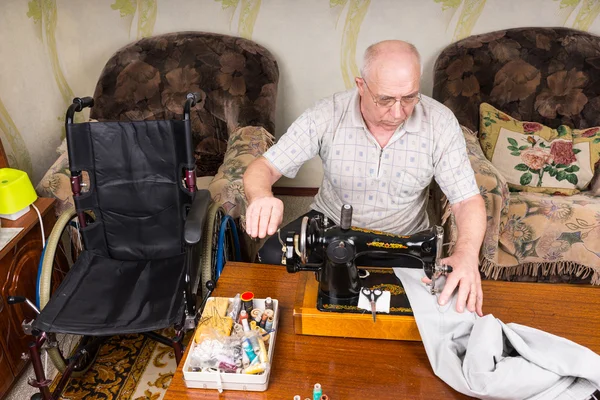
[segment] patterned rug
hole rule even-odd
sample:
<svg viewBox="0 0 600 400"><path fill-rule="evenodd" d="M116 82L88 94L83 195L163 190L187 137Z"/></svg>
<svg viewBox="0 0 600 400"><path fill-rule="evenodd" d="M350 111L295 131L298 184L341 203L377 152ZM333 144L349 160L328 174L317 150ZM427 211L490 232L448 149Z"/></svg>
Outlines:
<svg viewBox="0 0 600 400"><path fill-rule="evenodd" d="M95 362L84 376L70 379L62 395L63 400L158 400L162 399L170 383L176 368L173 349L141 335L123 335L112 337L102 346ZM53 380L52 389L58 383L59 375Z"/></svg>

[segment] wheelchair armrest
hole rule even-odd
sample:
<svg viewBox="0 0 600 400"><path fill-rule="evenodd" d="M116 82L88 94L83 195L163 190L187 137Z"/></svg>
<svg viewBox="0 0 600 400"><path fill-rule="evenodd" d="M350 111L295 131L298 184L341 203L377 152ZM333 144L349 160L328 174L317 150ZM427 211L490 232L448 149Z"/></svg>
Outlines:
<svg viewBox="0 0 600 400"><path fill-rule="evenodd" d="M184 228L184 236L185 242L189 245L197 244L201 239L207 211L212 199L209 191L204 189L197 191L187 217Z"/></svg>

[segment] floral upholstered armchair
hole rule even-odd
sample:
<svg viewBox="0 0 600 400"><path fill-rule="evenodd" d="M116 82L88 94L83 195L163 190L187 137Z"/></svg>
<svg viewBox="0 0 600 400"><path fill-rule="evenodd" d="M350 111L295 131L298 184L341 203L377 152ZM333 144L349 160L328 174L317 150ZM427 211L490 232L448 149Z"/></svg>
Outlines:
<svg viewBox="0 0 600 400"><path fill-rule="evenodd" d="M277 62L269 51L250 40L218 34L199 32L179 32L142 39L119 50L108 60L98 81L94 94L95 104L90 113L91 120L105 121L182 119L186 95L190 92L200 93L200 100L191 114L198 185L210 190L214 200L221 203L227 212L234 217L244 217L246 202L241 179L247 165L267 150L273 142L275 107L279 74ZM73 204L69 182L67 153L59 149L60 156L36 188L44 195L59 198L58 212Z"/></svg>
<svg viewBox="0 0 600 400"><path fill-rule="evenodd" d="M512 280L566 282L600 284L600 85L600 37L567 28L517 28L468 37L447 47L436 60L433 96L452 110L463 127L468 152L487 211L487 230L481 252L481 270L485 278ZM451 243L455 241L457 233L451 210L439 189L435 188L432 194L440 218L445 225ZM559 185L558 189L543 188L551 181ZM582 173L584 166L590 170L587 176ZM514 165L506 166L513 159Z"/></svg>

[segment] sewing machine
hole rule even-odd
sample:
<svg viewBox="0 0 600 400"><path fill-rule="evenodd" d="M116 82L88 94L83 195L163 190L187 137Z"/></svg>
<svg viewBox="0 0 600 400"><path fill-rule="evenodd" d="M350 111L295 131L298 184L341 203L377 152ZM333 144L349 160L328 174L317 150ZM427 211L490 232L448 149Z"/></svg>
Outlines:
<svg viewBox="0 0 600 400"><path fill-rule="evenodd" d="M344 205L341 211L340 225L330 226L326 217L304 217L299 232L290 231L279 235L282 246L282 261L288 272L310 271L315 273L318 289L314 287L314 280L307 279L304 294L303 306L296 305L294 313L302 318L301 307L307 314L307 305L316 291L316 299L312 300L317 310L347 313L366 313L357 308L361 288L376 285L377 287L400 286L399 296L396 300L396 311L377 319L385 322L387 317L391 317L395 314L410 317L410 321L414 326L414 321L408 300L404 294L399 281L392 272L391 267L376 267L379 271L383 268L387 273L381 274L387 281L373 281L373 270L358 267L361 256L367 255L385 258L394 257L396 266L415 268L422 268L431 282L429 286L430 293L434 294L439 291L438 280L452 271L452 267L441 263L443 239L443 228L439 226L410 235L399 235L378 231L363 229L351 226L352 216L352 206ZM346 332L335 336L349 336ZM307 326L305 317L301 325ZM322 322L323 317L314 316Z"/></svg>

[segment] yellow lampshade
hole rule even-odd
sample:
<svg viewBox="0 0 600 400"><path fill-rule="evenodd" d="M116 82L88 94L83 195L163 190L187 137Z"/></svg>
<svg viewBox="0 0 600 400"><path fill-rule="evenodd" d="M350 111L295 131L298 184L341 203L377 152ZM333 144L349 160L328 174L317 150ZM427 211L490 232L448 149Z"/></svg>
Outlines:
<svg viewBox="0 0 600 400"><path fill-rule="evenodd" d="M17 213L30 205L37 199L37 195L27 174L23 171L10 168L2 168L0 171L0 214L7 215Z"/></svg>

